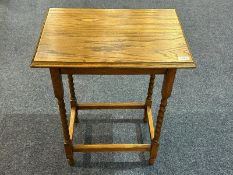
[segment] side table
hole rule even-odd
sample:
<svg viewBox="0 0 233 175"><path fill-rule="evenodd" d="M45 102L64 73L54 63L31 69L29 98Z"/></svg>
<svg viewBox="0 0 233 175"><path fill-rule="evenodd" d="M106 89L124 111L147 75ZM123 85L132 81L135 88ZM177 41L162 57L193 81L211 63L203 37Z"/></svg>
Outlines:
<svg viewBox="0 0 233 175"><path fill-rule="evenodd" d="M73 152L80 152L129 151L150 151L149 164L153 164L156 158L159 146L159 141L161 129L164 118L164 114L168 99L171 94L176 72L180 68L195 68L195 64L182 31L181 25L174 9L80 9L58 8L50 8L45 21L31 66L33 68L49 68L53 85L55 97L57 98L64 137L64 144L66 157L70 165L74 165ZM147 144L74 144L73 139L75 122L78 122L78 110L89 110L92 109L144 109L144 121L148 123L150 133L151 143ZM72 74L123 75L139 75L146 74L150 75L150 79L147 96L145 102L111 103L77 103L75 95L74 84ZM163 74L164 78L161 92L162 96L156 123L156 127L154 127L152 113L152 96L154 83L156 74ZM70 117L70 121L68 124L65 106L62 78L61 74L67 74L69 83L71 111Z"/></svg>

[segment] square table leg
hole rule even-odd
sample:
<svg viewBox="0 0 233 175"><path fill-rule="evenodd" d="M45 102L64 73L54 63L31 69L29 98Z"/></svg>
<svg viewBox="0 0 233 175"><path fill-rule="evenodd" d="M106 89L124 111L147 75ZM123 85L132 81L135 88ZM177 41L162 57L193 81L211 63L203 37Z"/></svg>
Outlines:
<svg viewBox="0 0 233 175"><path fill-rule="evenodd" d="M151 148L150 155L149 164L153 164L157 156L157 154L159 146L159 141L161 130L162 125L164 117L164 113L166 109L167 103L167 101L171 94L174 81L176 72L176 69L168 69L165 75L164 76L163 84L161 93L162 95L162 97L159 110L158 113L157 119L156 126L154 134L154 137L151 142Z"/></svg>
<svg viewBox="0 0 233 175"><path fill-rule="evenodd" d="M70 136L69 132L67 119L65 106L64 99L64 92L62 80L62 77L60 73L59 69L55 68L50 68L50 72L53 86L55 96L57 99L60 113L60 117L61 119L63 132L64 138L64 145L66 156L67 159L69 164L72 165L74 164L73 154L72 141L70 140Z"/></svg>

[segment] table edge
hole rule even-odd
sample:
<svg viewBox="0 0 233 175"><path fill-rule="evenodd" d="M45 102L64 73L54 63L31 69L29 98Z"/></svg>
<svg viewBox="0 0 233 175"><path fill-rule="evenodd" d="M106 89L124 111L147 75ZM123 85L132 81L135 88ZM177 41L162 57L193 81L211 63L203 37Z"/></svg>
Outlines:
<svg viewBox="0 0 233 175"><path fill-rule="evenodd" d="M162 68L196 68L196 64L193 62L173 63L175 62L170 63L170 62L165 63L163 62L155 62L157 63L152 62L144 63L146 62L138 63L75 63L77 62L72 63L72 62L67 63L63 63L45 62L47 63L41 62L35 62L35 61L29 66L32 68L130 68L150 68L148 69L155 68L153 69Z"/></svg>

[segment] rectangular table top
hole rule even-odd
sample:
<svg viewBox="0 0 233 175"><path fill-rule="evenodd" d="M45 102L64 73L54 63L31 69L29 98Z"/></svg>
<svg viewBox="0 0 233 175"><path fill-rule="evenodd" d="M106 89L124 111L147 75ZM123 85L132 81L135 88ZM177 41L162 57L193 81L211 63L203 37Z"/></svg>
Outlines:
<svg viewBox="0 0 233 175"><path fill-rule="evenodd" d="M42 30L35 55L32 61L31 67L45 67L49 68L53 67L90 68L100 67L129 68L194 68L195 64L189 49L178 18L175 9L80 9L58 8L50 8Z"/></svg>

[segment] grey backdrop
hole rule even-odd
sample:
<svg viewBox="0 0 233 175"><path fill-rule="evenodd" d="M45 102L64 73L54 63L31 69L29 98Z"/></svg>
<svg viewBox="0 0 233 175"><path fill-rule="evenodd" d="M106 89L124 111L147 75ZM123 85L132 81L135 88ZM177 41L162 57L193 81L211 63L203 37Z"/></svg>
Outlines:
<svg viewBox="0 0 233 175"><path fill-rule="evenodd" d="M212 174L233 174L233 57L233 0L155 0L113 0L43 0L39 1L25 0L0 0L0 174L123 174L188 174ZM57 107L51 86L49 71L45 69L33 69L29 67L45 13L49 7L129 8L176 8L198 67L193 70L179 70L177 76L174 89L168 105L161 140L161 145L157 161L152 167L147 164L148 153L107 153L75 154L76 163L75 167L69 167L66 162L63 149L63 143ZM75 139L82 143L125 143L149 143L149 136L147 125L142 122L143 112L139 110L116 111L88 111L80 113L80 122ZM112 101L140 101L145 99L149 76L75 76L77 99L82 102ZM154 115L156 116L159 102L162 77L158 76L154 96ZM64 77L65 89L67 91L67 77Z"/></svg>

